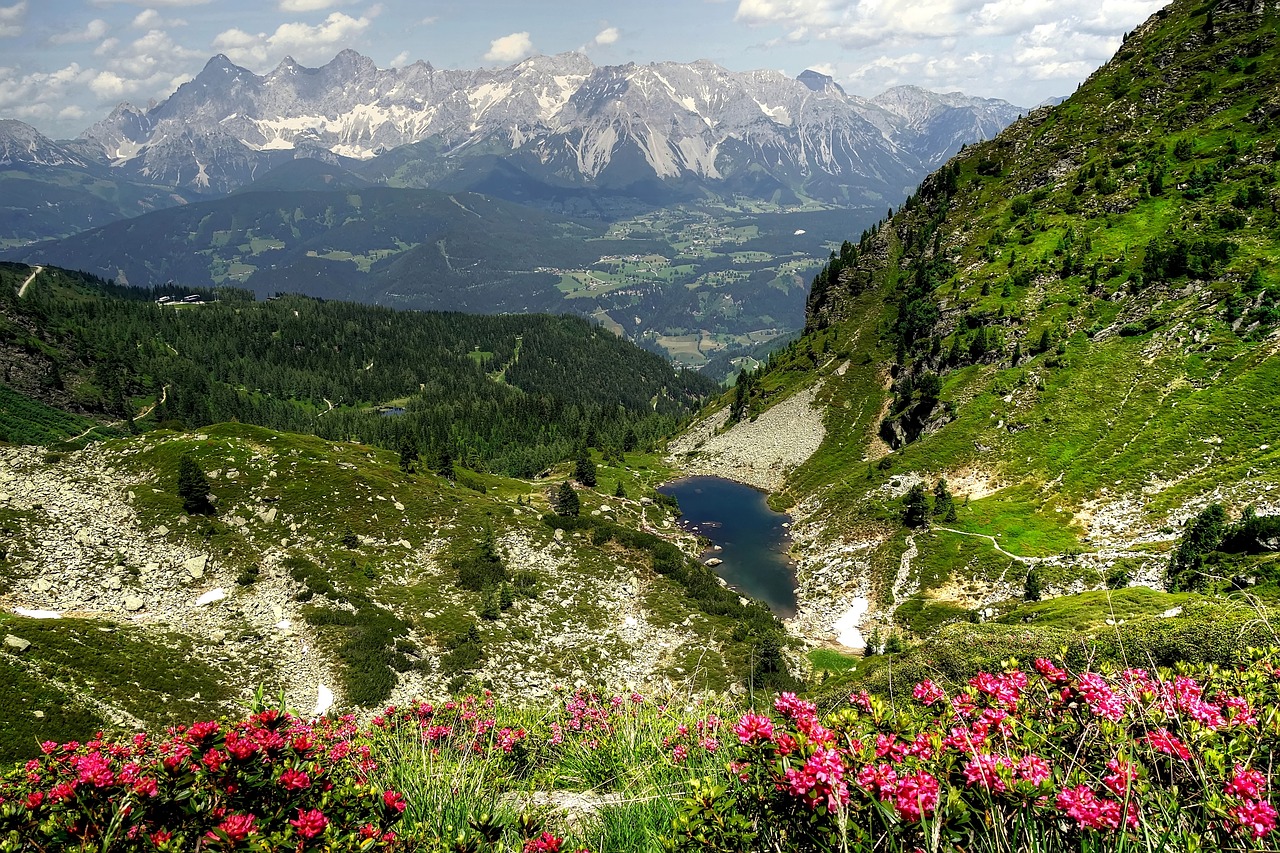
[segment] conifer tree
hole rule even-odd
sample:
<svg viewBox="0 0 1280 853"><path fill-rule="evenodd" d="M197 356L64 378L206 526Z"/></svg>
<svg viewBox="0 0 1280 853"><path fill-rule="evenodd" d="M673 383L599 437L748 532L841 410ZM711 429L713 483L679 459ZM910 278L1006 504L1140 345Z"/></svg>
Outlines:
<svg viewBox="0 0 1280 853"><path fill-rule="evenodd" d="M211 487L205 474L197 462L189 454L183 454L179 460L177 493L182 501L184 510L189 514L206 514L212 512L213 507L209 499Z"/></svg>
<svg viewBox="0 0 1280 853"><path fill-rule="evenodd" d="M574 479L581 484L593 489L597 485L596 466L590 455L588 447L584 444L579 451L575 465Z"/></svg>
<svg viewBox="0 0 1280 853"><path fill-rule="evenodd" d="M1027 572L1024 588L1024 600L1028 602L1036 602L1041 600L1042 594L1041 585L1036 570L1033 568Z"/></svg>
<svg viewBox="0 0 1280 853"><path fill-rule="evenodd" d="M904 497L904 503L903 524L910 527L917 527L925 525L929 516L929 510L928 499L923 484L915 483Z"/></svg>
<svg viewBox="0 0 1280 853"><path fill-rule="evenodd" d="M935 485L933 508L933 516L943 522L952 522L956 520L956 512L953 495L948 490L945 478L940 478Z"/></svg>
<svg viewBox="0 0 1280 853"><path fill-rule="evenodd" d="M565 517L577 517L580 512L580 501L575 490L570 483L566 481L560 485L551 497L551 505L554 512L558 515Z"/></svg>

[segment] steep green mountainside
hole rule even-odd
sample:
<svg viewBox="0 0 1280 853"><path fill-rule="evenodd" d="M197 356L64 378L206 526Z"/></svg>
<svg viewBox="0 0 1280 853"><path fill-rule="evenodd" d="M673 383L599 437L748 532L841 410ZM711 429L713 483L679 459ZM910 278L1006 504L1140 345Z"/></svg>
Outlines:
<svg viewBox="0 0 1280 853"><path fill-rule="evenodd" d="M873 601L868 626L894 623L923 634L946 622L990 617L1022 594L1032 568L1045 595L1139 582L1158 586L1185 520L1213 502L1223 502L1234 517L1251 504L1261 513L1280 513L1280 243L1277 177L1280 155L1280 22L1273 4L1175 2L1130 35L1116 57L1060 106L1036 111L991 141L968 148L928 180L895 216L835 252L812 286L807 333L749 382L744 420L816 381L825 414L825 443L787 482L788 501L796 504L802 610L819 630L859 596ZM926 513L940 478L954 496L955 511L904 525L904 500L913 484L923 485ZM1277 567L1271 560L1254 576L1247 567L1220 567L1224 580L1238 573L1269 585Z"/></svg>
<svg viewBox="0 0 1280 853"><path fill-rule="evenodd" d="M162 306L153 301L165 294L187 294L175 288L148 291L110 286L87 275L45 268L19 298L18 289L33 271L22 265L0 265L0 358L4 383L32 400L61 410L104 416L125 430L127 417L154 403L153 419L195 427L228 419L337 439L355 437L422 458L427 465L451 458L471 467L528 477L572 455L581 442L615 451L645 446L675 427L715 386L709 379L681 370L579 318L538 315L479 316L395 310L291 296L257 303L244 291L222 290L214 302ZM51 440L52 415L33 402L5 409L0 436L10 441ZM90 426L70 418L62 427L61 437L73 436ZM387 406L400 413L384 417Z"/></svg>

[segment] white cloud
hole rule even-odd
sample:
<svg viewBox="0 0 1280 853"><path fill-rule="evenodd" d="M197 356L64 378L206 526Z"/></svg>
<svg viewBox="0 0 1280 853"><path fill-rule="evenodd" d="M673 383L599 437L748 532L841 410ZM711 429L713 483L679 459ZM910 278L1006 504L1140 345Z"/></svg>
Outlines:
<svg viewBox="0 0 1280 853"><path fill-rule="evenodd" d="M260 33L255 35L233 28L218 34L213 41L213 47L224 53L234 62L262 67L275 58L291 55L300 60L331 58L336 49L348 47L353 40L367 30L371 23L376 7L360 18L353 18L341 12L333 12L319 25L310 25L299 22L281 24L271 35Z"/></svg>
<svg viewBox="0 0 1280 853"><path fill-rule="evenodd" d="M69 105L57 112L57 119L65 121L77 121L83 119L87 113L83 108L77 105Z"/></svg>
<svg viewBox="0 0 1280 853"><path fill-rule="evenodd" d="M162 28L186 26L188 21L176 18L164 18L157 10L148 8L142 11L133 19L131 26L136 29L149 30Z"/></svg>
<svg viewBox="0 0 1280 853"><path fill-rule="evenodd" d="M27 0L20 0L16 4L9 6L0 6L0 38L20 36L23 31L27 7Z"/></svg>
<svg viewBox="0 0 1280 853"><path fill-rule="evenodd" d="M128 81L113 71L100 71L95 74L88 84L92 92L100 98L104 99L119 99L133 88Z"/></svg>
<svg viewBox="0 0 1280 853"><path fill-rule="evenodd" d="M483 57L486 61L506 62L515 62L533 53L534 49L529 32L517 32L492 40L489 51Z"/></svg>
<svg viewBox="0 0 1280 853"><path fill-rule="evenodd" d="M99 57L109 55L116 50L120 43L118 38L112 37L104 40L94 51L94 55Z"/></svg>
<svg viewBox="0 0 1280 853"><path fill-rule="evenodd" d="M200 6L211 2L211 0L90 0L91 5L104 6L119 4L147 7L174 8Z"/></svg>
<svg viewBox="0 0 1280 853"><path fill-rule="evenodd" d="M279 0L278 6L281 11L292 12L307 12L327 9L338 4L341 0Z"/></svg>
<svg viewBox="0 0 1280 853"><path fill-rule="evenodd" d="M594 44L602 46L611 45L617 42L620 36L620 33L617 27L607 27L597 34L593 40Z"/></svg>
<svg viewBox="0 0 1280 853"><path fill-rule="evenodd" d="M765 46L812 41L828 41L856 54L856 63L840 63L848 81L860 81L868 94L909 80L979 93L995 90L1010 92L1029 90L1028 81L1043 81L1067 90L1109 58L1120 45L1120 37L1162 6L1166 0L1075 0L1070 5L1054 0L739 0L735 20L750 27L774 31Z"/></svg>
<svg viewBox="0 0 1280 853"><path fill-rule="evenodd" d="M403 67L410 62L411 57L408 51L403 51L390 61L390 66L394 68L399 68Z"/></svg>
<svg viewBox="0 0 1280 853"><path fill-rule="evenodd" d="M18 68L0 66L0 113L21 119L47 119L55 115L54 105L63 103L80 90L91 80L94 73L91 69L83 69L75 62L57 71L25 73Z"/></svg>
<svg viewBox="0 0 1280 853"><path fill-rule="evenodd" d="M58 33L50 37L49 42L59 45L96 41L104 37L109 32L110 28L106 21L101 19L95 19L88 22L82 29Z"/></svg>

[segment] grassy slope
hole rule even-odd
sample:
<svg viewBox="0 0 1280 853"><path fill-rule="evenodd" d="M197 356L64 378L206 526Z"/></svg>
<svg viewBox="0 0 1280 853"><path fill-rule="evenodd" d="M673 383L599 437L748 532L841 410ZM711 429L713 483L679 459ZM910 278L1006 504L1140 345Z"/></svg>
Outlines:
<svg viewBox="0 0 1280 853"><path fill-rule="evenodd" d="M1212 497L1236 506L1268 497L1267 485L1280 481L1280 362L1273 327L1248 320L1232 328L1228 299L1248 310L1266 304L1280 286L1275 205L1277 126L1265 116L1276 106L1273 82L1280 74L1275 15L1218 9L1211 40L1205 33L1205 10L1180 1L1150 22L1063 106L1034 113L991 142L971 147L954 159L955 191L944 190L945 175L931 176L914 201L861 245L857 261L828 292L811 299L810 332L778 362L763 384L802 384L824 375L829 437L819 452L791 478L786 502L817 498L828 540L875 530L884 540L870 564L896 568L907 538L894 534L905 486L916 476L960 482L957 530L997 537L1005 551L1024 557L1071 556L1125 543L1085 526L1097 509L1124 510L1129 534L1143 529L1155 539L1172 540L1189 510ZM955 411L952 422L876 462L885 449L875 440L894 356L893 325L902 288L915 263L935 255L955 269L932 293L941 315L933 330L945 355L957 337L965 350L978 325L999 336L997 348L978 363L943 368L941 401ZM920 588L953 604L955 584L989 572L995 553L988 540L969 538L985 558L943 534L917 538ZM1204 281L1184 276L1136 283L1149 241L1168 238L1232 240L1235 252ZM1053 585L1099 581L1096 561L1063 559ZM1199 197L1185 189L1196 174L1222 167L1222 177ZM939 369L929 357L926 349L908 354L907 369ZM1140 562L1155 570L1163 545L1145 544ZM1239 209L1232 200L1254 186L1263 201ZM1151 172L1164 170L1163 195L1150 195ZM920 625L919 604L900 614L908 625ZM872 581L885 601L889 577L875 576ZM1032 354L1046 329L1051 348ZM1016 343L1024 356L1015 368L1010 357ZM1065 258L1074 259L1074 271L1061 274ZM1245 222L1221 223L1234 210ZM820 349L837 360L809 355Z"/></svg>

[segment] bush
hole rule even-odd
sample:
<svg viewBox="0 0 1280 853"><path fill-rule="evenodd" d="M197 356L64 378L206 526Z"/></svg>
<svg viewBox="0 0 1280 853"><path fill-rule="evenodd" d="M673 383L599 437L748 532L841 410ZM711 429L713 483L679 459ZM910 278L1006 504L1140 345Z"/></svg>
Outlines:
<svg viewBox="0 0 1280 853"><path fill-rule="evenodd" d="M777 716L744 713L732 729L737 737L730 773L697 781L674 825L673 847L682 851L765 850L980 850L995 853L1018 850L1271 849L1277 813L1268 801L1275 741L1266 711L1280 701L1274 661L1260 654L1258 663L1248 668L1203 669L1178 675L1137 669L1069 672L1045 657L1026 670L1016 666L977 675L950 692L926 677L915 684L908 702L900 694L894 704L860 691L848 696L842 707L822 719L813 704L784 693L773 702Z"/></svg>
<svg viewBox="0 0 1280 853"><path fill-rule="evenodd" d="M501 557L497 552L492 531L486 531L474 549L469 553L455 560L453 565L457 575L456 583L460 588L479 592L506 581L508 577Z"/></svg>
<svg viewBox="0 0 1280 853"><path fill-rule="evenodd" d="M0 847L7 851L82 850L142 851L246 848L258 850L399 850L413 847L412 839L394 840L405 799L398 792L369 785L361 751L349 748L358 731L348 722L324 719L311 723L259 704L252 716L237 722L201 722L155 737L140 734L127 743L111 744L100 737L86 743L46 744L42 756L0 778Z"/></svg>

